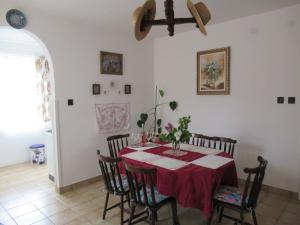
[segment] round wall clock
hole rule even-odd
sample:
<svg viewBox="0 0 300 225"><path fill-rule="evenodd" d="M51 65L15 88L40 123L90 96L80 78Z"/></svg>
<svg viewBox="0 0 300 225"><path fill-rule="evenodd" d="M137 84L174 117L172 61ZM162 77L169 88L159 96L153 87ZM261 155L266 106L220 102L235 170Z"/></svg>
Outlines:
<svg viewBox="0 0 300 225"><path fill-rule="evenodd" d="M10 26L14 27L12 28L20 29L24 28L26 26L27 22L25 15L20 11L16 9L12 9L8 11L6 15L6 19Z"/></svg>

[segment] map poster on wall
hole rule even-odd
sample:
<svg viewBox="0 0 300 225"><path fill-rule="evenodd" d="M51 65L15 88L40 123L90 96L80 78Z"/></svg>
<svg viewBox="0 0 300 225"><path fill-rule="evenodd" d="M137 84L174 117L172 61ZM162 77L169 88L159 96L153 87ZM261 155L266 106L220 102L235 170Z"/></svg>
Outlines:
<svg viewBox="0 0 300 225"><path fill-rule="evenodd" d="M128 103L112 103L110 104L97 104L95 105L96 111L97 125L98 123L98 129L100 133L109 133L127 130L130 128L130 104Z"/></svg>

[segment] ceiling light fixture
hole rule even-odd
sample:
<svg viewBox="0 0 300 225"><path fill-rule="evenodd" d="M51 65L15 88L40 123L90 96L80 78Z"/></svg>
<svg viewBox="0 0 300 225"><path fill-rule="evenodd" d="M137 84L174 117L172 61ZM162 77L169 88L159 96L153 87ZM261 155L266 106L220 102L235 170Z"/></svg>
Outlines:
<svg viewBox="0 0 300 225"><path fill-rule="evenodd" d="M187 0L187 6L189 10L193 17L189 18L175 18L174 11L174 5L173 0L165 0L164 4L166 19L161 19L155 20L156 10L156 4L155 0L147 0L143 6L139 7L134 11L133 16L134 31L136 39L140 41L144 39L147 35L151 29L152 25L166 25L170 36L174 36L174 28L176 24L195 23L201 32L205 35L207 35L205 28L205 25L210 21L211 17L209 10L204 3L200 2L195 4L190 0Z"/></svg>

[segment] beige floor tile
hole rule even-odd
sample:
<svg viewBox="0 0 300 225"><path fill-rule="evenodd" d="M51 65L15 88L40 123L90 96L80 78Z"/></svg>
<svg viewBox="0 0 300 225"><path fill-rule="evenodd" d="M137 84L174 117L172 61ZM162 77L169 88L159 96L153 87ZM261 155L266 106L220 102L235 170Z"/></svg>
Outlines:
<svg viewBox="0 0 300 225"><path fill-rule="evenodd" d="M102 220L102 212L98 211L100 210L95 210L93 211L92 211L84 215L83 217L88 220L91 224L96 225L101 224L105 221Z"/></svg>
<svg viewBox="0 0 300 225"><path fill-rule="evenodd" d="M80 216L76 214L76 213L69 209L63 211L53 215L48 218L54 223L54 224L59 225L65 224L72 221L73 220L77 219Z"/></svg>
<svg viewBox="0 0 300 225"><path fill-rule="evenodd" d="M15 221L11 220L7 221L6 221L0 224L7 225L17 225Z"/></svg>
<svg viewBox="0 0 300 225"><path fill-rule="evenodd" d="M65 210L68 208L67 205L60 201L52 204L51 204L39 209L44 215L48 216L48 217Z"/></svg>
<svg viewBox="0 0 300 225"><path fill-rule="evenodd" d="M12 208L20 206L26 204L31 203L28 200L23 197L21 197L13 200L9 200L7 201L2 203L2 207L7 210L8 210Z"/></svg>
<svg viewBox="0 0 300 225"><path fill-rule="evenodd" d="M76 219L66 224L67 225L92 225L88 220L84 218L79 218L81 219Z"/></svg>
<svg viewBox="0 0 300 225"><path fill-rule="evenodd" d="M286 210L286 211L291 213L298 214L300 213L300 203L292 202L291 202L287 205Z"/></svg>
<svg viewBox="0 0 300 225"><path fill-rule="evenodd" d="M85 202L85 203L77 205L77 206L71 208L71 210L72 210L77 214L81 216L82 215L88 214L88 213L92 212L98 208L99 207L95 206L96 205L90 202Z"/></svg>
<svg viewBox="0 0 300 225"><path fill-rule="evenodd" d="M34 207L31 203L27 203L29 204L26 204L16 207L13 208L8 210L9 215L14 218L21 216L34 211L37 210L36 207Z"/></svg>
<svg viewBox="0 0 300 225"><path fill-rule="evenodd" d="M284 223L293 225L300 224L300 212L299 210L298 214L288 212L284 212L279 219L280 224L281 223Z"/></svg>
<svg viewBox="0 0 300 225"><path fill-rule="evenodd" d="M48 205L56 203L57 203L61 202L55 197L57 196L53 196L52 195L48 196L45 196L42 198L31 201L34 206L38 208L43 208Z"/></svg>
<svg viewBox="0 0 300 225"><path fill-rule="evenodd" d="M0 211L0 223L4 223L4 222L12 219L6 211Z"/></svg>
<svg viewBox="0 0 300 225"><path fill-rule="evenodd" d="M25 163L23 164L0 169L0 223L7 225L16 224L12 218L13 215L21 225L35 222L35 225L58 225L62 224L77 225L120 225L120 209L116 208L108 212L106 220L102 220L102 215L106 193L103 182L101 181L81 187L60 195L56 193L53 183L47 178L47 166L34 166ZM261 193L257 210L258 221L260 225L300 225L299 221L300 201L293 199L288 195L283 195L280 193L271 193L267 190L263 190ZM185 209L178 207L178 214L181 225L206 225L206 220L199 210L195 209ZM172 225L171 213L170 206L165 206L159 212L159 220L157 225ZM119 197L111 195L109 205L119 202ZM224 218L220 225L232 225L233 222ZM250 215L246 215L246 220L252 223ZM212 224L218 224L216 215ZM230 211L230 215L239 216ZM34 211L30 211L37 208L40 210ZM138 225L144 225L148 223L141 223ZM34 208L28 206L32 204Z"/></svg>
<svg viewBox="0 0 300 225"><path fill-rule="evenodd" d="M16 218L14 219L17 223L19 225L29 225L35 223L44 219L46 219L44 215L39 211L34 211L32 212L27 214Z"/></svg>
<svg viewBox="0 0 300 225"><path fill-rule="evenodd" d="M31 225L54 225L49 219L46 219L42 220Z"/></svg>

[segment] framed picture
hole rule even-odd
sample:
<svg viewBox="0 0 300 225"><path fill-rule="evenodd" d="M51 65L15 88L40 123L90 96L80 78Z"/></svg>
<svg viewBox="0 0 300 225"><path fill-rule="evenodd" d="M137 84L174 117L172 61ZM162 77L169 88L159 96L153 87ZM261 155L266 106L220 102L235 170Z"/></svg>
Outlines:
<svg viewBox="0 0 300 225"><path fill-rule="evenodd" d="M197 53L197 95L230 95L230 47L225 47L227 48L222 48L203 51Z"/></svg>
<svg viewBox="0 0 300 225"><path fill-rule="evenodd" d="M131 94L131 86L132 85L126 84L124 86L124 93L127 94Z"/></svg>
<svg viewBox="0 0 300 225"><path fill-rule="evenodd" d="M100 51L100 60L101 74L121 75L123 75L123 55L121 54L109 52Z"/></svg>
<svg viewBox="0 0 300 225"><path fill-rule="evenodd" d="M100 84L93 84L92 89L93 96L94 95L100 95L101 91L101 89Z"/></svg>

